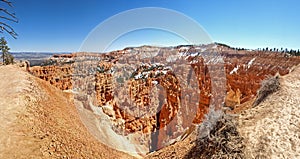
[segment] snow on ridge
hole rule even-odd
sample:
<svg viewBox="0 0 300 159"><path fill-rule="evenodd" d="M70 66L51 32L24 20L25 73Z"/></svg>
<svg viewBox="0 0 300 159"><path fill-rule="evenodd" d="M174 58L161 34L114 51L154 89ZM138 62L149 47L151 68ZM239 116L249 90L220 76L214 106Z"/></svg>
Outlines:
<svg viewBox="0 0 300 159"><path fill-rule="evenodd" d="M230 74L237 73L238 69L239 69L240 65L236 65L238 66L234 68L230 73Z"/></svg>
<svg viewBox="0 0 300 159"><path fill-rule="evenodd" d="M211 58L205 63L207 64L211 64L224 63L223 57L221 56L218 56Z"/></svg>
<svg viewBox="0 0 300 159"><path fill-rule="evenodd" d="M191 55L189 56L194 57L199 55L199 52L194 52L189 54Z"/></svg>
<svg viewBox="0 0 300 159"><path fill-rule="evenodd" d="M141 79L143 77L142 74L137 74L139 75L135 75L134 77L137 81L137 79Z"/></svg>
<svg viewBox="0 0 300 159"><path fill-rule="evenodd" d="M153 66L157 68L158 67L162 67L164 68L155 71L154 73L155 75L156 76L160 74L162 74L166 75L169 70L173 70L172 69L170 66L163 67L164 66L163 64L157 63L151 64L151 65L143 63L142 66L149 66L147 67ZM141 79L145 79L148 78L152 71L150 70L146 71L142 71L140 72L136 75L134 77L135 80Z"/></svg>
<svg viewBox="0 0 300 159"><path fill-rule="evenodd" d="M257 58L254 58L252 59L248 62L247 69L249 69L255 60Z"/></svg>
<svg viewBox="0 0 300 159"><path fill-rule="evenodd" d="M151 84L157 85L158 83L159 82L155 80L151 82L153 83Z"/></svg>
<svg viewBox="0 0 300 159"><path fill-rule="evenodd" d="M202 47L198 46L200 47L195 47L195 51L196 50L200 52L203 52L207 50L207 49L208 48Z"/></svg>
<svg viewBox="0 0 300 159"><path fill-rule="evenodd" d="M164 75L167 74L168 71L166 70L162 70L164 71L161 71Z"/></svg>
<svg viewBox="0 0 300 159"><path fill-rule="evenodd" d="M192 59L194 60L190 61L190 64L195 64L199 62L197 59Z"/></svg>
<svg viewBox="0 0 300 159"><path fill-rule="evenodd" d="M191 48L187 46L183 46L179 48L179 50L180 52L189 50Z"/></svg>
<svg viewBox="0 0 300 159"><path fill-rule="evenodd" d="M179 57L185 56L185 52L179 52Z"/></svg>

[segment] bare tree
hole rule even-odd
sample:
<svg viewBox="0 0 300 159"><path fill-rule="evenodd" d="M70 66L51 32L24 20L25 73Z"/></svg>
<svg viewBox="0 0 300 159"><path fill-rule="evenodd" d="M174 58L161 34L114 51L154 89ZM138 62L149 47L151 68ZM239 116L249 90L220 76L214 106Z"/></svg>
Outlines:
<svg viewBox="0 0 300 159"><path fill-rule="evenodd" d="M5 32L9 33L12 37L16 39L18 35L13 28L9 24L9 22L18 23L18 20L14 12L9 11L7 8L12 8L13 6L11 1L7 0L0 0L1 5L0 10L1 13L0 18L0 33L4 33Z"/></svg>

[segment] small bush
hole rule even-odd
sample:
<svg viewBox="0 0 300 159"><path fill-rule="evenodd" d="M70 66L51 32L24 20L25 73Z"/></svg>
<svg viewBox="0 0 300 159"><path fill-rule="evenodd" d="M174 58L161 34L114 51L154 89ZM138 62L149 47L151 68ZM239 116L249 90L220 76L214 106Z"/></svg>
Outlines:
<svg viewBox="0 0 300 159"><path fill-rule="evenodd" d="M253 108L254 107L258 105L263 101L271 94L279 90L280 86L279 77L277 74L276 76L274 76L263 81L262 82L261 88L259 90L257 94L257 97L253 104Z"/></svg>
<svg viewBox="0 0 300 159"><path fill-rule="evenodd" d="M195 158L204 159L208 158L212 159L213 158L217 159L221 158L228 159L244 158L244 147L243 138L239 134L236 127L236 124L233 117L216 111L211 111L208 115L205 121L202 123L198 130L198 138L196 141L196 146L192 148L188 154L183 158ZM203 126L202 124L204 124L204 128Z"/></svg>

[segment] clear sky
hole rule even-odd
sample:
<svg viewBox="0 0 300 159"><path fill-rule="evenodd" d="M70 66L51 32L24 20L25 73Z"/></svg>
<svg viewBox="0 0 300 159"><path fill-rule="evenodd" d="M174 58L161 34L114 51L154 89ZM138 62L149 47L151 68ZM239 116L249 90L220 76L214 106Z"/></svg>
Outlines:
<svg viewBox="0 0 300 159"><path fill-rule="evenodd" d="M220 42L237 47L253 48L264 47L280 47L297 49L300 48L300 1L296 0L216 0L209 1L195 0L91 0L85 1L81 0L11 0L14 4L14 10L19 20L18 24L12 24L19 36L16 40L4 34L12 51L31 51L54 52L71 52L78 51L83 41L92 29L108 18L114 15L127 10L142 7L161 7L176 10L192 18L200 24L210 35L213 41ZM134 32L121 38L119 47L125 45L155 44L166 45L176 45L182 41L176 40L176 36L169 34L164 34L164 36L152 36L162 34L160 31L140 31Z"/></svg>

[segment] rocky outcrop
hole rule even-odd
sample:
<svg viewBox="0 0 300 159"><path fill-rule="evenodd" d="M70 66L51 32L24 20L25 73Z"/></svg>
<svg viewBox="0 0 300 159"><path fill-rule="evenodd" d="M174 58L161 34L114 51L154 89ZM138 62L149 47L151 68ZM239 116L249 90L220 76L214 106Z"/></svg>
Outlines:
<svg viewBox="0 0 300 159"><path fill-rule="evenodd" d="M226 106L231 108L234 109L236 105L237 105L241 104L240 99L242 94L241 93L239 89L236 90L238 91L233 91L231 88L227 93L225 101L225 104Z"/></svg>
<svg viewBox="0 0 300 159"><path fill-rule="evenodd" d="M35 66L30 68L30 73L37 77L49 82L49 83L62 90L67 90L72 89L72 69L70 65L67 65L63 66L43 66L45 67Z"/></svg>

